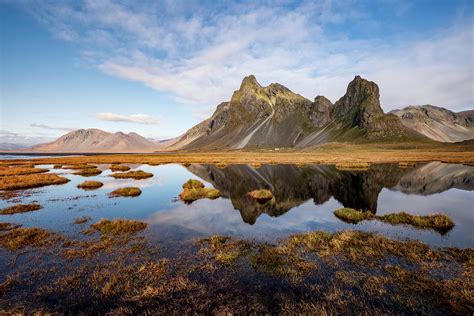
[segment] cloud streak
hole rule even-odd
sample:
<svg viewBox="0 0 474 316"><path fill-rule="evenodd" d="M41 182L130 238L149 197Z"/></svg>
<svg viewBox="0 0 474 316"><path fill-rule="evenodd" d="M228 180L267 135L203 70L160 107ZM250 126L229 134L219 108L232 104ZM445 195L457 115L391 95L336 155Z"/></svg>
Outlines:
<svg viewBox="0 0 474 316"><path fill-rule="evenodd" d="M99 120L105 121L116 122L123 122L140 124L149 125L156 125L160 123L158 119L146 114L133 114L128 116L124 115L117 114L109 112L104 112L100 113L96 113L95 117Z"/></svg>
<svg viewBox="0 0 474 316"><path fill-rule="evenodd" d="M77 129L79 128L69 127L57 127L51 126L44 124L39 124L33 123L29 126L32 127L44 129L50 130L65 131L67 132L72 131Z"/></svg>
<svg viewBox="0 0 474 316"><path fill-rule="evenodd" d="M367 8L373 6L372 2L344 0L338 1L324 0L295 2L291 1L239 3L226 3L224 7L218 3L202 5L194 1L180 4L176 2L85 0L72 5L68 2L43 2L39 5L25 7L60 38L78 43L83 48L84 58L106 74L138 82L158 91L170 94L177 102L192 105L196 112L205 112L209 115L215 105L230 98L244 76L254 74L261 83L266 84L277 81L309 98L321 94L334 101L343 95L348 82L357 74L377 82L381 89L381 102L386 111L406 105L431 103L455 109L464 109L474 104L472 83L474 79L472 16L455 20L450 28L424 30L418 34L398 34L394 32L382 35L362 36L354 32L359 29L382 29L386 23ZM411 6L402 1L387 1L383 10L402 16ZM139 123L148 119L127 117L109 113L100 113L103 120ZM333 31L339 28L345 31Z"/></svg>

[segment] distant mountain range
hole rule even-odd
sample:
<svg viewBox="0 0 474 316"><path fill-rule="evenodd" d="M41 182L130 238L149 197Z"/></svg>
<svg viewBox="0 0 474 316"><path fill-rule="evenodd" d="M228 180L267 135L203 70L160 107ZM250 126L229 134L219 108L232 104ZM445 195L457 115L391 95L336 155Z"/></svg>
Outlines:
<svg viewBox="0 0 474 316"><path fill-rule="evenodd" d="M349 84L345 94L334 104L322 95L311 101L277 83L273 83L266 87L262 87L253 75L243 78L240 88L233 93L230 101L219 104L213 115L190 129L183 135L167 142L164 147L171 150L191 150L198 149L213 150L226 149L290 147L305 148L336 141L357 143L372 142L428 142L432 140L448 142L454 142L474 138L474 131L472 111L454 113L442 108L430 107L419 107L424 115L415 114L417 108L411 107L385 114L380 106L378 85L357 75Z"/></svg>
<svg viewBox="0 0 474 316"><path fill-rule="evenodd" d="M135 133L111 133L96 129L82 129L71 132L52 142L21 149L13 145L5 146L4 150L39 152L71 153L90 152L150 152L158 150L226 150L268 148L308 148L331 142L367 143L372 142L458 142L474 138L474 110L455 113L443 108L430 105L418 106L411 106L385 114L380 106L379 89L377 84L357 76L349 83L345 94L334 104L322 95L311 101L277 83L262 87L253 75L244 78L239 89L233 93L230 101L219 104L212 116L191 128L181 136L172 139L157 141L147 139Z"/></svg>
<svg viewBox="0 0 474 316"><path fill-rule="evenodd" d="M113 133L106 132L98 129L81 129L67 133L53 142L37 145L23 150L23 151L40 152L52 152L56 153L61 152L73 153L88 152L149 152L155 150L157 146L155 143L133 132L126 134L121 132Z"/></svg>

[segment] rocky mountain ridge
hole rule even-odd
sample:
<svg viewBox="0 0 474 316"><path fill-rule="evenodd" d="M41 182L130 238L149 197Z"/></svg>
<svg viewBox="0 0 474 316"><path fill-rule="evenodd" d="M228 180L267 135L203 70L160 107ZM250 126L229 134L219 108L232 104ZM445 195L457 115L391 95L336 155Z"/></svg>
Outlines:
<svg viewBox="0 0 474 316"><path fill-rule="evenodd" d="M184 149L188 150L199 149L244 149L286 147L304 148L334 141L363 142L429 141L426 137L403 125L399 117L394 114L385 114L380 106L378 85L357 75L349 84L345 94L334 104L323 96L317 96L313 102L277 83L273 83L265 87L261 86L253 75L243 78L239 89L234 92L230 101L219 104L211 117L193 127L180 137L167 144L167 148L171 150Z"/></svg>
<svg viewBox="0 0 474 316"><path fill-rule="evenodd" d="M23 151L36 152L52 152L56 153L65 152L70 153L93 152L144 152L153 151L157 146L155 143L133 132L127 134L122 132L111 133L97 129L80 129L68 133L64 135L52 142L33 146L29 148L23 149Z"/></svg>

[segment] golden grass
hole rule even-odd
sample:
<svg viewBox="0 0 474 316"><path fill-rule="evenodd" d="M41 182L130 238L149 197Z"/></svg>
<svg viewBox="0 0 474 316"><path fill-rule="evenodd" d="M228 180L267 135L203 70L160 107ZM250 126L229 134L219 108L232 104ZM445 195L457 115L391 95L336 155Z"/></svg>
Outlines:
<svg viewBox="0 0 474 316"><path fill-rule="evenodd" d="M16 224L10 223L0 222L0 232L8 231L17 228L22 226L18 224Z"/></svg>
<svg viewBox="0 0 474 316"><path fill-rule="evenodd" d="M42 206L36 203L31 203L29 204L19 204L8 207L0 210L0 215L11 215L20 213L24 213L39 210Z"/></svg>
<svg viewBox="0 0 474 316"><path fill-rule="evenodd" d="M374 214L372 212L368 211L361 211L350 208L342 208L335 211L334 210L334 215L340 219L346 222L351 223L357 223L361 221L370 219L374 218Z"/></svg>
<svg viewBox="0 0 474 316"><path fill-rule="evenodd" d="M414 168L416 167L416 163L410 162L399 162L399 167L402 168Z"/></svg>
<svg viewBox="0 0 474 316"><path fill-rule="evenodd" d="M190 179L182 185L182 187L184 190L189 189L198 189L203 188L205 187L203 183L201 181L194 179Z"/></svg>
<svg viewBox="0 0 474 316"><path fill-rule="evenodd" d="M409 161L416 163L421 162L442 161L448 163L455 163L474 164L474 145L442 144L349 144L338 144L334 146L326 145L318 148L301 150L293 149L280 150L279 152L271 152L267 150L249 151L194 152L178 152L174 154L125 154L46 158L31 159L30 163L39 164L61 164L65 165L90 164L133 163L156 165L170 163L190 164L195 163L213 164L217 162L229 164L248 164L255 163L266 164L270 163L293 164L303 163L308 164L319 164L356 163L364 162L369 164L380 163L396 163ZM5 164L26 163L19 159L0 162Z"/></svg>
<svg viewBox="0 0 474 316"><path fill-rule="evenodd" d="M109 194L110 196L115 197L121 196L122 197L133 197L138 196L143 192L137 187L128 187L124 188L120 188L113 191Z"/></svg>
<svg viewBox="0 0 474 316"><path fill-rule="evenodd" d="M247 193L249 196L261 203L266 202L272 199L273 197L273 193L270 191L265 189L261 189L259 190L255 190Z"/></svg>
<svg viewBox="0 0 474 316"><path fill-rule="evenodd" d="M55 185L64 184L70 181L70 180L64 177L60 176L56 174L30 174L26 175L22 175L12 176L0 177L0 190L8 190L23 189L39 187L51 185Z"/></svg>
<svg viewBox="0 0 474 316"><path fill-rule="evenodd" d="M96 168L85 168L87 169L82 169L79 171L74 173L74 175L78 175L86 177L99 175L100 173L101 175L102 171Z"/></svg>
<svg viewBox="0 0 474 316"><path fill-rule="evenodd" d="M0 246L1 246L11 251L16 251L22 249L26 247L39 247L48 246L52 244L55 240L54 235L47 231L39 228L15 228L3 235L0 235Z"/></svg>
<svg viewBox="0 0 474 316"><path fill-rule="evenodd" d="M78 188L81 188L85 190L93 190L99 188L103 186L103 183L99 181L85 181L77 185Z"/></svg>
<svg viewBox="0 0 474 316"><path fill-rule="evenodd" d="M0 168L0 176L1 176L24 175L48 172L50 170L42 168L22 167L15 167L13 168Z"/></svg>
<svg viewBox="0 0 474 316"><path fill-rule="evenodd" d="M343 163L337 163L336 165L336 169L343 171L353 171L351 170L358 171L365 171L369 169L370 165L369 163L365 162L345 162Z"/></svg>
<svg viewBox="0 0 474 316"><path fill-rule="evenodd" d="M112 164L110 168L110 170L114 172L119 171L126 171L130 170L130 167L129 167L125 165L116 164Z"/></svg>
<svg viewBox="0 0 474 316"><path fill-rule="evenodd" d="M92 228L96 230L105 235L109 234L114 235L131 234L136 233L143 230L147 227L147 224L143 222L133 220L115 219L113 220L103 219L98 222L91 225Z"/></svg>
<svg viewBox="0 0 474 316"><path fill-rule="evenodd" d="M440 232L446 232L453 228L455 224L450 217L444 214L435 214L420 216L422 215L412 215L405 212L399 212L401 213L385 214L387 215L377 216L378 220L389 223L395 225L402 225L400 224L410 225L419 228L426 228L433 229Z"/></svg>
<svg viewBox="0 0 474 316"><path fill-rule="evenodd" d="M135 179L144 179L148 178L153 177L153 174L151 173L145 172L141 170L136 170L138 171L132 171L120 173L116 173L109 175L117 179L126 179L130 178Z"/></svg>
<svg viewBox="0 0 474 316"><path fill-rule="evenodd" d="M370 220L374 219L394 225L410 225L417 228L426 229L432 229L441 233L445 233L453 228L455 224L450 217L444 214L435 214L420 216L422 215L412 215L405 212L394 213L378 216L369 211L356 210L351 208L342 208L334 211L334 215L343 221L355 224L365 220Z"/></svg>
<svg viewBox="0 0 474 316"><path fill-rule="evenodd" d="M179 195L180 199L186 203L191 203L197 200L206 198L211 199L215 199L221 196L218 190L210 188L205 188L203 183L198 180L191 179L182 185L183 191Z"/></svg>

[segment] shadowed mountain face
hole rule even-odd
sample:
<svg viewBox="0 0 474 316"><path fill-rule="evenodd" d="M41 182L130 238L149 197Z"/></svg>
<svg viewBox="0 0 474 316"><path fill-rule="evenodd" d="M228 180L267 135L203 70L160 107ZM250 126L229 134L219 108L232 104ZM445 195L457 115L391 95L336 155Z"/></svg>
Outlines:
<svg viewBox="0 0 474 316"><path fill-rule="evenodd" d="M259 84L253 75L244 78L239 89L233 93L230 101L221 103L211 117L195 126L179 137L164 145L169 149L231 149L254 148L294 147L303 148L334 141L364 142L373 141L429 141L426 137L404 126L399 117L393 114L385 114L380 106L378 85L357 75L349 84L345 94L334 104L323 96L317 96L313 102L277 83L264 87Z"/></svg>
<svg viewBox="0 0 474 316"><path fill-rule="evenodd" d="M378 196L383 188L399 191L409 194L418 194L425 195L437 193L453 188L465 190L474 190L474 167L433 162L425 165L420 165L412 169L403 169L395 165L372 165L368 171L341 171L330 165L311 165L300 167L293 165L264 165L259 168L253 168L248 165L231 165L221 169L213 165L194 164L188 167L189 171L209 182L217 189L221 191L223 197L230 199L235 209L239 210L245 223L254 224L259 216L263 213L273 216L279 216L310 199L316 204L322 204L333 197L346 207L368 210L376 213ZM263 204L258 203L246 194L250 191L263 188L271 190L275 198Z"/></svg>

